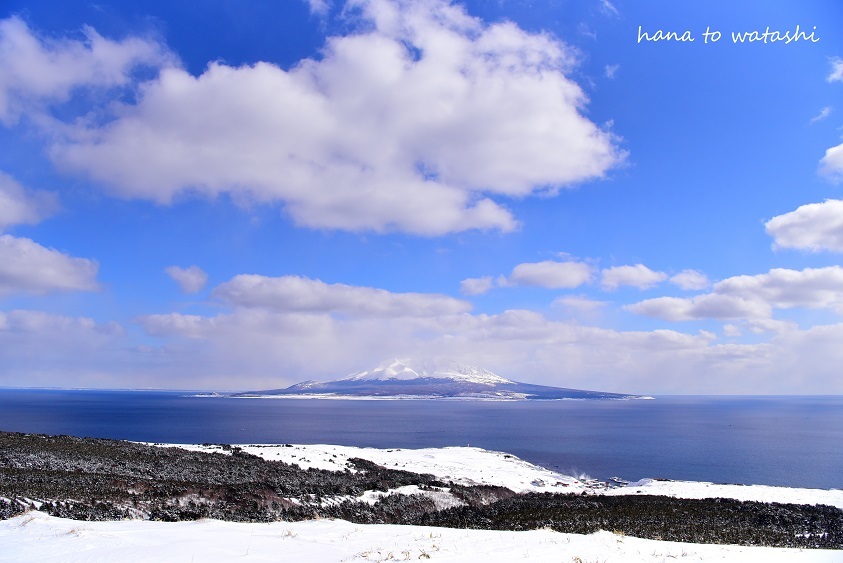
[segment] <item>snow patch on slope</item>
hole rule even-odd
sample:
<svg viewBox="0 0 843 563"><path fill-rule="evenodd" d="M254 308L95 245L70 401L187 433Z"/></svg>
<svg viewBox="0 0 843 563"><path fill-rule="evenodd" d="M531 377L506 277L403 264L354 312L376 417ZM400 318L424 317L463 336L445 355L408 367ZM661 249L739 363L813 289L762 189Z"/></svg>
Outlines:
<svg viewBox="0 0 843 563"><path fill-rule="evenodd" d="M410 380L422 378L448 379L455 381L489 385L510 384L515 383L483 368L460 363L450 360L440 362L429 360L399 359L393 359L384 362L372 370L359 371L339 381L394 380Z"/></svg>

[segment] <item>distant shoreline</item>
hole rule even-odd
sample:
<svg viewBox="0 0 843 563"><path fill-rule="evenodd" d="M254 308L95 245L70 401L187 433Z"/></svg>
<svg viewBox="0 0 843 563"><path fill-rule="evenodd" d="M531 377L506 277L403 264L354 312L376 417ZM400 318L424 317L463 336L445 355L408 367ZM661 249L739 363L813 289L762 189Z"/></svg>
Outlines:
<svg viewBox="0 0 843 563"><path fill-rule="evenodd" d="M200 398L263 399L280 399L343 400L377 400L381 401L392 400L480 401L499 402L546 402L569 401L618 401L641 400L654 400L657 398L650 396L628 396L616 398L556 398L552 399L536 398L480 397L458 396L453 397L429 395L402 395L380 396L376 395L364 396L328 394L289 394L267 395L210 393L202 393L185 396Z"/></svg>

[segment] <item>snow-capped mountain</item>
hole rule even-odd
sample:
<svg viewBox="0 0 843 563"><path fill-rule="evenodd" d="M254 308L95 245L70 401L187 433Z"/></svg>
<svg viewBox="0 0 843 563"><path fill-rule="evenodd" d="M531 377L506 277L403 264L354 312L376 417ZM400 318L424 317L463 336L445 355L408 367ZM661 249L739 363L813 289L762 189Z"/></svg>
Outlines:
<svg viewBox="0 0 843 563"><path fill-rule="evenodd" d="M282 389L249 392L233 395L240 397L306 397L321 398L366 397L384 399L433 398L451 398L497 400L619 399L640 398L636 396L529 384L509 380L483 368L450 361L395 359L381 363L373 369L360 371L341 379L325 382L307 381Z"/></svg>
<svg viewBox="0 0 843 563"><path fill-rule="evenodd" d="M449 379L455 381L487 385L510 384L514 382L497 375L486 369L451 361L438 362L430 360L394 359L382 363L374 369L361 371L344 378L338 381L411 380L428 378L435 379Z"/></svg>

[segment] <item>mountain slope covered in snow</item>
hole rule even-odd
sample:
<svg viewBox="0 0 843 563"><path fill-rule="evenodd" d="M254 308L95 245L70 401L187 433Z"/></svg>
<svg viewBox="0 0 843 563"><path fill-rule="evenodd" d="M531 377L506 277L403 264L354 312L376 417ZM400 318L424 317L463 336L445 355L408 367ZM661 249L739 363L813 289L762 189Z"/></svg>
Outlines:
<svg viewBox="0 0 843 563"><path fill-rule="evenodd" d="M303 397L322 398L365 397L385 399L392 398L437 398L491 400L550 400L573 399L620 399L643 398L637 396L530 384L509 380L483 368L449 361L394 359L382 363L373 369L360 371L344 378L326 382L306 381L286 388L235 394L234 397Z"/></svg>

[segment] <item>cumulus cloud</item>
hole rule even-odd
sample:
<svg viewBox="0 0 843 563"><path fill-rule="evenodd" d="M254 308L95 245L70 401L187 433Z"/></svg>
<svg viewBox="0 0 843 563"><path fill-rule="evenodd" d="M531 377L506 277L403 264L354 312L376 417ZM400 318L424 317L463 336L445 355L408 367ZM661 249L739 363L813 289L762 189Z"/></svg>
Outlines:
<svg viewBox="0 0 843 563"><path fill-rule="evenodd" d="M765 224L766 232L774 238L774 247L783 248L793 248L814 251L828 250L835 252L843 252L843 200L830 200L820 203L809 204L798 207L795 211L774 217Z"/></svg>
<svg viewBox="0 0 843 563"><path fill-rule="evenodd" d="M0 311L0 329L4 334L17 333L69 332L80 330L85 331L98 330L102 332L114 332L116 324L105 327L99 327L93 319L82 317L71 317L30 310L14 310L6 312Z"/></svg>
<svg viewBox="0 0 843 563"><path fill-rule="evenodd" d="M788 327L763 320L770 318L774 309L789 309L799 307L817 309L831 309L843 313L843 268L836 266L816 269L808 268L800 271L787 269L773 269L767 274L735 276L714 284L712 293L689 298L660 297L629 305L624 308L637 314L673 321L682 321L707 318L724 320L745 319L751 320L755 328L775 327L776 331Z"/></svg>
<svg viewBox="0 0 843 563"><path fill-rule="evenodd" d="M763 301L746 299L727 295L709 294L691 298L661 297L647 300L623 307L627 310L640 315L657 318L669 321L683 321L706 318L713 318L721 320L770 317L771 311L771 306Z"/></svg>
<svg viewBox="0 0 843 563"><path fill-rule="evenodd" d="M362 14L357 33L329 38L319 59L304 59L288 71L266 62L237 68L214 62L198 77L177 68L164 68L158 77L142 84L137 103L123 105L107 125L91 125L52 145L51 155L60 166L88 174L116 195L167 203L182 193L229 194L240 200L283 203L286 213L299 225L316 228L407 232L427 236L474 229L514 230L518 220L493 197L522 197L602 177L624 157L611 136L582 115L587 99L581 88L568 76L575 63L575 51L548 34L526 32L510 22L488 24L468 15L462 7L440 0L404 1L366 0L350 4Z"/></svg>
<svg viewBox="0 0 843 563"><path fill-rule="evenodd" d="M663 331L652 333L620 333L550 321L536 312L515 310L493 315L472 315L466 313L428 318L403 317L388 320L367 317L337 318L324 314L285 314L250 308L210 317L169 314L144 317L138 321L153 336L185 339L185 348L204 365L212 365L214 370L252 370L256 373L275 373L274 385L295 383L297 379L336 377L380 361L385 357L405 355L421 357L444 356L484 365L518 379L585 387L618 388L624 386L624 377L617 374L630 366L629 357L652 358L704 347L710 338ZM278 373L283 373L284 383L278 381ZM614 374L610 379L605 376L610 371Z"/></svg>
<svg viewBox="0 0 843 563"><path fill-rule="evenodd" d="M333 313L382 317L420 317L457 314L467 312L472 308L470 303L440 294L412 293L394 293L381 289L340 284L327 284L319 280L295 276L269 277L258 275L238 275L228 282L222 284L213 291L213 296L240 307L259 308L278 311L308 313Z"/></svg>
<svg viewBox="0 0 843 563"><path fill-rule="evenodd" d="M160 386L177 373L179 385L198 388L241 389L277 388L306 379L334 379L393 356L448 357L482 365L513 379L561 386L647 393L820 393L843 392L838 366L843 362L843 324L814 327L804 331L792 326L774 333L768 342L756 344L719 344L712 333L687 334L671 330L619 331L554 321L535 311L511 310L495 314L472 314L463 308L435 305L435 313L426 316L398 314L396 303L407 305L420 299L377 289L325 284L304 278L303 289L286 287L284 278L266 278L268 286L256 291L239 276L221 287L227 292L240 284L243 290L222 301L229 310L211 316L170 313L142 316L137 321L156 345L128 348L122 344L123 329L116 325L31 311L0 312L0 384L17 385L23 372L29 384L118 386ZM369 298L381 303L373 306L359 304ZM426 294L433 302L442 303L442 296ZM740 321L751 332L757 324ZM757 319L758 325L780 321ZM573 306L574 298L563 302Z"/></svg>
<svg viewBox="0 0 843 563"><path fill-rule="evenodd" d="M829 74L827 77L827 82L843 82L843 59L838 57L834 57L830 59L831 69Z"/></svg>
<svg viewBox="0 0 843 563"><path fill-rule="evenodd" d="M687 290L701 290L706 288L711 284L706 275L693 269L686 269L681 272L673 276L669 279L670 283L676 285L682 289Z"/></svg>
<svg viewBox="0 0 843 563"><path fill-rule="evenodd" d="M667 279L667 274L651 270L642 264L637 264L633 266L618 266L602 270L601 275L601 286L606 290L615 290L621 286L631 286L640 289L648 289Z"/></svg>
<svg viewBox="0 0 843 563"><path fill-rule="evenodd" d="M620 66L619 64L614 64L612 65L606 65L604 69L604 75L606 78L611 80L615 78Z"/></svg>
<svg viewBox="0 0 843 563"><path fill-rule="evenodd" d="M772 269L769 273L751 276L745 275L728 278L714 285L714 293L762 301L776 308L786 309L798 307L817 308L834 308L843 304L843 269L839 265L822 268L807 268L803 270L793 270L780 268Z"/></svg>
<svg viewBox="0 0 843 563"><path fill-rule="evenodd" d="M791 331L795 331L799 328L797 323L790 321L768 318L759 318L755 319L748 319L742 323L747 326L750 331L756 334L767 333L782 333Z"/></svg>
<svg viewBox="0 0 843 563"><path fill-rule="evenodd" d="M551 289L567 289L574 288L589 282L592 276L592 267L588 264L583 262L571 261L560 262L556 261L544 261L536 263L522 263L514 267L509 277L501 281L506 285L541 287Z"/></svg>
<svg viewBox="0 0 843 563"><path fill-rule="evenodd" d="M44 247L27 238L19 238L8 235L0 235L0 296L18 292L40 294L58 291L93 291L99 288L96 279L98 264L93 260L72 257L57 250Z"/></svg>
<svg viewBox="0 0 843 563"><path fill-rule="evenodd" d="M58 200L55 195L44 191L27 190L10 176L0 171L0 231L17 224L35 224L53 213L58 207Z"/></svg>
<svg viewBox="0 0 843 563"><path fill-rule="evenodd" d="M175 266L170 266L165 268L165 272L175 281L177 282L184 293L196 293L204 287L207 281L207 273L197 266L193 265L186 268Z"/></svg>
<svg viewBox="0 0 843 563"><path fill-rule="evenodd" d="M827 150L824 157L820 160L820 174L830 179L831 181L836 182L843 180L843 143Z"/></svg>
<svg viewBox="0 0 843 563"><path fill-rule="evenodd" d="M336 378L396 356L447 357L481 365L513 379L560 386L647 393L843 393L838 367L843 361L843 324L783 331L758 344L720 344L711 333L688 334L671 330L619 331L550 320L538 312L513 309L492 315L453 311L429 316L391 315L358 307L354 303L371 288L365 290L349 299L354 314L335 314L349 306L325 304L326 297L306 300L303 307L280 306L274 297L262 296L243 305L236 301L222 301L225 310L213 316L166 313L142 316L136 320L148 336L149 345L126 347L122 326L32 311L0 311L0 385L20 385L24 375L27 384L112 387L166 386L176 380L181 387L213 389L247 389L278 388L306 379ZM407 294L393 294L399 301Z"/></svg>
<svg viewBox="0 0 843 563"><path fill-rule="evenodd" d="M23 112L41 112L48 105L67 101L77 88L109 88L128 85L132 80L132 71L140 65L156 67L173 63L173 57L156 42L135 37L117 41L106 39L89 26L82 29L85 37L83 41L67 39L57 40L39 37L19 18L14 16L0 21L0 122L12 126Z"/></svg>
<svg viewBox="0 0 843 563"><path fill-rule="evenodd" d="M488 292L493 286L493 280L491 276L484 276L486 277L474 278L469 278L465 279L460 282L460 290L463 295L479 295Z"/></svg>

